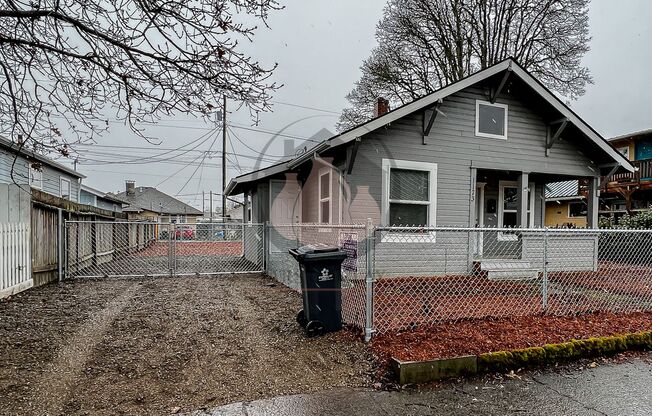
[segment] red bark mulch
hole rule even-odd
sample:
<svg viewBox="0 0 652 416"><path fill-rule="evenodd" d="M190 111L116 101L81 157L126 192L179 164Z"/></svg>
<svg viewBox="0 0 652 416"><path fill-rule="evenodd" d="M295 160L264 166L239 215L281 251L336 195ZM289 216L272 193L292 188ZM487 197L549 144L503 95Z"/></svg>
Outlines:
<svg viewBox="0 0 652 416"><path fill-rule="evenodd" d="M424 327L411 331L383 334L374 338L371 344L372 351L382 363L387 363L391 357L406 361L445 358L466 355L476 355L489 352L518 349L585 338L608 336L652 330L652 312L638 312L626 314L601 313L569 317L549 316L522 316L507 318L483 319L473 319Z"/></svg>

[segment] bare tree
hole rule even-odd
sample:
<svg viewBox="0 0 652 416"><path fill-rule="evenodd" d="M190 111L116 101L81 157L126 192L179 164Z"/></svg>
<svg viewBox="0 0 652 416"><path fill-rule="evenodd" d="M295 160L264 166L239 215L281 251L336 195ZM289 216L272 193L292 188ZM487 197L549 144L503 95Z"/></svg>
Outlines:
<svg viewBox="0 0 652 416"><path fill-rule="evenodd" d="M379 44L361 66L362 75L347 98L351 106L343 110L338 129L342 130L367 120L372 116L373 103L379 95L389 99L393 106L405 103L509 57L513 57L552 90L569 99L575 99L584 94L586 84L592 82L589 70L581 65L582 56L589 50L588 17L588 0L389 0L382 19L377 26L376 35Z"/></svg>
<svg viewBox="0 0 652 416"><path fill-rule="evenodd" d="M275 0L0 0L0 132L20 144L37 150L54 149L65 155L68 143L92 139L108 127L107 113L111 112L144 138L143 125L174 113L207 114L226 96L243 104L254 114L267 109L270 93L279 86L269 80L275 66L266 68L242 51L242 43L252 41L256 25L238 22L238 18L265 23L269 12L281 8Z"/></svg>

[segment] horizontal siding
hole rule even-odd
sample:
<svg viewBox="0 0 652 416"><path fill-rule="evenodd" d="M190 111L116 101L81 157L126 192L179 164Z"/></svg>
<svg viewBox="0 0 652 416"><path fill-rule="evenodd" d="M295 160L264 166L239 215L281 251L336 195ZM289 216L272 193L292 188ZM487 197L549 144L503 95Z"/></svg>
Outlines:
<svg viewBox="0 0 652 416"><path fill-rule="evenodd" d="M28 161L20 155L14 164L14 155L0 149L0 182L5 183L17 183L22 185L29 183L29 174ZM47 165L43 165L42 171L43 185L43 191L56 196L60 196L60 177L68 179L71 185L71 200L78 203L79 187L78 178L53 168ZM12 166L14 174L12 179Z"/></svg>
<svg viewBox="0 0 652 416"><path fill-rule="evenodd" d="M410 115L394 122L386 127L364 136L359 148L353 171L346 179L349 191L345 199L344 211L348 212L350 220L356 222L371 217L375 223L380 223L381 203L381 160L385 158L434 163L438 164L437 205L437 225L469 225L469 210L470 168L483 166L518 171L573 174L580 176L593 176L597 170L594 164L573 144L573 137L566 137L551 148L549 157L545 156L546 125L541 117L513 97L504 94L496 101L508 105L508 140L475 137L475 99L487 100L480 88L469 88L445 99L426 144L422 144L422 132L423 118L421 113ZM540 224L542 205L536 200L536 223ZM537 193L541 192L542 186L537 184Z"/></svg>

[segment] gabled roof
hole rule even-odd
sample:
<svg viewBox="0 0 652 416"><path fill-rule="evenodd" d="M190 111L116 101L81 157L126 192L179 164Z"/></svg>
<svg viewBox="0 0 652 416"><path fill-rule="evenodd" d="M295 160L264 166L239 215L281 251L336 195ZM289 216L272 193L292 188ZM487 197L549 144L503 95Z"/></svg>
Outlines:
<svg viewBox="0 0 652 416"><path fill-rule="evenodd" d="M86 176L45 156L39 154L25 148L21 148L18 144L3 137L0 137L0 148L3 148L27 158L36 160L55 169L69 174L74 177L81 178L86 178Z"/></svg>
<svg viewBox="0 0 652 416"><path fill-rule="evenodd" d="M134 194L128 195L125 191L115 195L118 198L127 202L130 206L122 210L128 212L146 210L162 214L173 215L204 215L201 211L183 202L152 187L135 187Z"/></svg>
<svg viewBox="0 0 652 416"><path fill-rule="evenodd" d="M415 112L432 106L440 100L491 77L506 71L510 71L524 82L552 107L564 117L614 161L627 170L631 172L635 170L634 166L606 140L541 83L531 75L512 58L507 58L497 64L468 76L460 80L393 110L379 117L370 120L321 142L305 153L288 162L283 162L255 172L239 176L231 180L225 192L228 195L236 189L237 185L277 174L286 170L294 168L311 159L314 155L324 151L350 142Z"/></svg>

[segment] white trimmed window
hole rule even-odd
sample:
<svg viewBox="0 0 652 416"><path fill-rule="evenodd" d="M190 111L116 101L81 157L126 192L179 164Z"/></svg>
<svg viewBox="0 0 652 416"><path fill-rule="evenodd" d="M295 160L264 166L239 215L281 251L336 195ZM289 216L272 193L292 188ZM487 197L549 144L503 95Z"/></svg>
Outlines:
<svg viewBox="0 0 652 416"><path fill-rule="evenodd" d="M60 178L60 197L66 199L70 200L71 194L71 185L70 180L64 178Z"/></svg>
<svg viewBox="0 0 652 416"><path fill-rule="evenodd" d="M508 111L508 106L504 104L491 103L486 101L476 100L476 109L475 132L476 136L500 139L507 139Z"/></svg>
<svg viewBox="0 0 652 416"><path fill-rule="evenodd" d="M518 222L518 182L512 181L499 181L498 228L509 227L516 227ZM527 194L528 199L527 210L527 226L531 229L534 225L534 200L533 196L534 184L530 182ZM498 236L503 240L516 240L517 236L513 234L505 233L500 232Z"/></svg>
<svg viewBox="0 0 652 416"><path fill-rule="evenodd" d="M627 159L629 160L630 158L630 154L629 150L630 150L629 146L624 146L622 147L618 147L617 150L619 152Z"/></svg>
<svg viewBox="0 0 652 416"><path fill-rule="evenodd" d="M332 221L332 203L331 205L332 197L332 185L331 168L323 168L319 170L319 181L318 185L319 205L318 209L319 223L326 224L330 224Z"/></svg>
<svg viewBox="0 0 652 416"><path fill-rule="evenodd" d="M436 200L437 164L432 163L398 160L382 159L382 213L383 223L388 226L427 227L436 225ZM433 241L434 233L420 234L419 241ZM397 235L397 241L401 241Z"/></svg>
<svg viewBox="0 0 652 416"><path fill-rule="evenodd" d="M43 171L35 168L30 164L29 165L29 183L30 187L31 187L42 190L43 188Z"/></svg>

